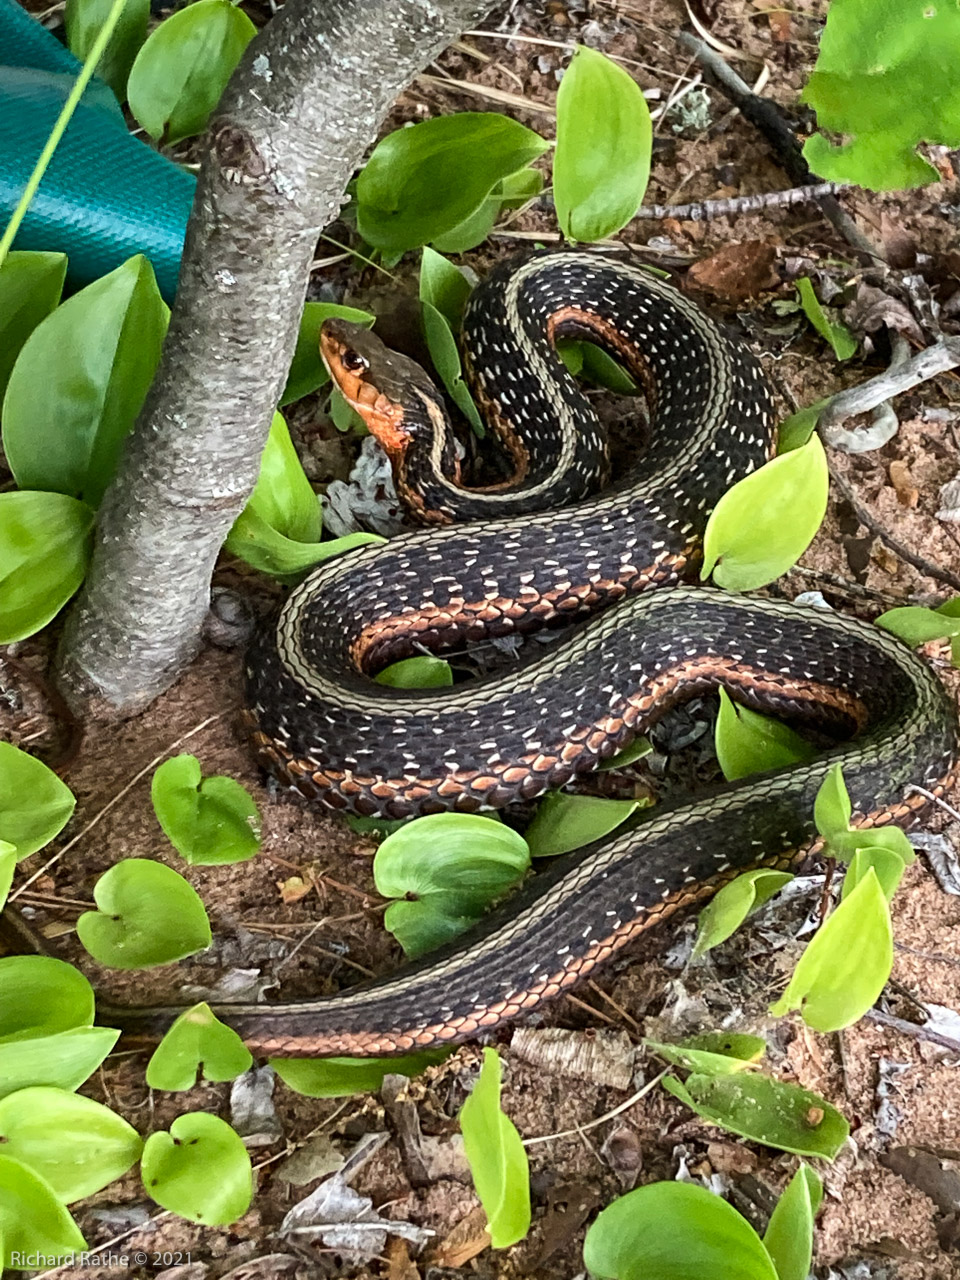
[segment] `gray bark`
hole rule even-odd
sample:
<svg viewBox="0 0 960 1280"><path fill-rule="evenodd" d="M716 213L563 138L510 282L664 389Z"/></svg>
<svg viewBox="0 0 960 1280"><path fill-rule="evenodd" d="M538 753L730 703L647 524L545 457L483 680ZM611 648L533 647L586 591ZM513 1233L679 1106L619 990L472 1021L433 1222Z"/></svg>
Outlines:
<svg viewBox="0 0 960 1280"><path fill-rule="evenodd" d="M101 512L91 572L65 627L59 658L59 683L74 709L131 715L164 691L196 653L209 600L210 578L220 546L256 481L262 448L293 351L311 262L320 230L337 215L345 186L394 98L442 49L487 12L494 0L290 0L250 45L211 123L181 267L178 291L160 367Z"/></svg>

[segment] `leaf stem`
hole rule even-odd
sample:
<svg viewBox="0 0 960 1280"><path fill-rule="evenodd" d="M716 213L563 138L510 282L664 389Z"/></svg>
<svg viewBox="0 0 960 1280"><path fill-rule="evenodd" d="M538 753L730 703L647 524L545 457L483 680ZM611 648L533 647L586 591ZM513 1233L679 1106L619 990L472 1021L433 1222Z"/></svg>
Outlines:
<svg viewBox="0 0 960 1280"><path fill-rule="evenodd" d="M18 203L0 240L0 268L2 266L29 206L33 200L44 174L107 45L123 11L127 0L115 0L49 135Z"/></svg>

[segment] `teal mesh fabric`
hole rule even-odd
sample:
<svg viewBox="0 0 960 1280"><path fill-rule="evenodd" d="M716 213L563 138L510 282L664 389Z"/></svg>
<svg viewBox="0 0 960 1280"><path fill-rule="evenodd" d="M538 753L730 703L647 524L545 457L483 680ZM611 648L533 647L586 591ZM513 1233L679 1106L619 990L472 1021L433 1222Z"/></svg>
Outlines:
<svg viewBox="0 0 960 1280"><path fill-rule="evenodd" d="M185 228L193 199L195 179L129 133L111 90L95 79L88 88L53 158L18 234L16 248L54 250L67 253L70 283L79 286L106 273L137 252L152 260L161 291L170 300L175 291ZM14 0L0 0L0 222L10 217L79 69L79 62Z"/></svg>

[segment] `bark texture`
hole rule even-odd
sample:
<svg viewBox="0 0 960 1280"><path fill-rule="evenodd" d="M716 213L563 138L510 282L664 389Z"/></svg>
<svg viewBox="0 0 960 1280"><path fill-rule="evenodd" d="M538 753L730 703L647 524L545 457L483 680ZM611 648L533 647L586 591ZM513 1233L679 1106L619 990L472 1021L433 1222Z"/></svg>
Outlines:
<svg viewBox="0 0 960 1280"><path fill-rule="evenodd" d="M164 690L196 653L209 599L210 579L219 548L256 480L262 449L294 347L309 271L319 232L337 215L346 184L394 98L441 50L492 8L492 0L290 0L248 48L211 124L181 266L178 291L160 367L101 512L91 572L65 627L59 658L60 686L74 709L132 715Z"/></svg>

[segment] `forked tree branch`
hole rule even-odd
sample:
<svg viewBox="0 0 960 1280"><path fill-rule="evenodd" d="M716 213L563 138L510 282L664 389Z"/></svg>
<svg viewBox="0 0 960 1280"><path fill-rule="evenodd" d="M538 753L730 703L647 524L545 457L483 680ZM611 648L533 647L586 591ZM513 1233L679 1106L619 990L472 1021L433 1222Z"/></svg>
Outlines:
<svg viewBox="0 0 960 1280"><path fill-rule="evenodd" d="M290 0L250 45L211 123L181 267L178 291L159 370L100 514L94 558L85 587L67 620L59 657L59 683L74 709L129 714L141 709L170 684L198 649L216 554L257 478L260 455L293 351L310 267L319 231L337 215L345 187L396 94L464 29L482 19L494 0Z"/></svg>

